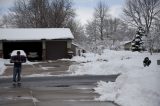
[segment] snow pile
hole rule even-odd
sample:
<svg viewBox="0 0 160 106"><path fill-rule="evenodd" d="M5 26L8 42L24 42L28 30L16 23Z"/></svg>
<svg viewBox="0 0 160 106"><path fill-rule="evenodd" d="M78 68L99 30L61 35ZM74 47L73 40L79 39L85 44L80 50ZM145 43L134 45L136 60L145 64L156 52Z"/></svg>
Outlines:
<svg viewBox="0 0 160 106"><path fill-rule="evenodd" d="M160 66L157 65L157 59L160 59L160 54L156 54L150 55L149 53L145 52L144 53L125 51L117 51L105 50L103 54L101 55L92 56L92 59L87 57L75 57L78 59L73 58L72 61L80 62L80 65L74 65L70 66L69 71L74 75L87 75L85 74L94 75L104 75L117 74L121 74L116 80L115 82L106 82L100 81L95 89L95 92L100 94L101 95L98 99L97 97L96 100L101 101L112 101L122 106L160 106L160 86L159 82L160 76ZM149 58L152 62L150 66L148 67L144 67L143 65L143 61L145 57L149 57ZM86 60L91 60L89 61Z"/></svg>
<svg viewBox="0 0 160 106"><path fill-rule="evenodd" d="M4 72L6 68L5 64L4 66L5 60L0 58L0 74L1 76Z"/></svg>
<svg viewBox="0 0 160 106"><path fill-rule="evenodd" d="M156 71L150 70L152 71L145 69L147 70L138 70L133 72L131 71L125 74L120 75L116 80L116 82L109 82L107 83L102 81L98 82L98 85L96 89L95 87L95 91L100 94L102 95L98 98L95 100L104 101L113 101L118 104L122 106L160 106L160 86L159 82L160 76L160 71Z"/></svg>

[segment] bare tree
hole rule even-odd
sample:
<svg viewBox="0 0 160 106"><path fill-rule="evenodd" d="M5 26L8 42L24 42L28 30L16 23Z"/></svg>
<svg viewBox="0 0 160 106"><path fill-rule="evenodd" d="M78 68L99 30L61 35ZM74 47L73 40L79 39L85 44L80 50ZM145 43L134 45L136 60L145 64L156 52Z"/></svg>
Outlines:
<svg viewBox="0 0 160 106"><path fill-rule="evenodd" d="M124 40L124 38L127 39L129 39L133 37L132 32L134 32L130 29L129 29L127 24L126 24L121 20L117 18L114 18L108 15L108 7L105 6L103 2L99 2L95 10L94 17L93 15L93 20L89 21L86 26L86 33L88 36L88 40L87 44L90 46L88 46L92 52L101 53L102 49L109 48L114 49L118 49L118 46L119 42Z"/></svg>
<svg viewBox="0 0 160 106"><path fill-rule="evenodd" d="M134 24L136 26L140 26L144 27L146 32L147 38L146 42L145 40L145 45L148 49L152 55L153 46L155 35L153 31L151 31L151 30L153 26L155 21L160 13L160 0L126 0L126 5L123 11L125 12L123 13L127 16L126 20L127 18L128 23Z"/></svg>
<svg viewBox="0 0 160 106"><path fill-rule="evenodd" d="M158 52L157 50L160 50L160 17L157 17L157 19L155 20L155 22L153 23L153 26L151 32L152 34L151 38L150 38L151 40L150 40L150 47L153 49L153 51L157 52L156 51ZM160 51L159 51L160 52Z"/></svg>
<svg viewBox="0 0 160 106"><path fill-rule="evenodd" d="M50 6L50 20L49 18L51 25L49 26L53 26L58 28L59 27L66 27L68 22L74 18L75 16L74 9L72 7L73 4L71 0L53 0Z"/></svg>
<svg viewBox="0 0 160 106"><path fill-rule="evenodd" d="M148 35L149 31L150 33L150 29L153 23L154 17L155 19L160 12L160 0L126 0L126 5L124 9L123 10L124 13L126 17L127 21L128 22L136 26L144 26Z"/></svg>
<svg viewBox="0 0 160 106"><path fill-rule="evenodd" d="M28 2L30 1L26 0L18 0L14 3L14 7L12 8L10 8L10 12L7 17L6 15L5 17L3 18L8 17L8 19L12 19L13 23L13 25L14 23L16 27L25 27L23 28L27 27L31 27L31 21L29 20L30 16L30 14L29 16L30 12L28 8Z"/></svg>
<svg viewBox="0 0 160 106"><path fill-rule="evenodd" d="M18 0L16 1L15 2L14 7L10 9L10 13L9 16L12 17L13 20L17 27L21 27L25 28L30 27L36 28L40 28L53 27L51 28L67 27L68 22L75 17L75 13L73 7L72 9L72 5L73 5L71 0Z"/></svg>
<svg viewBox="0 0 160 106"><path fill-rule="evenodd" d="M98 42L100 41L99 30L98 26L97 25L97 20L92 20L94 21L88 21L87 25L86 26L86 33L88 37L88 41L87 44L89 45L88 48L90 50L93 52L97 53L98 51L97 50Z"/></svg>
<svg viewBox="0 0 160 106"><path fill-rule="evenodd" d="M49 4L48 0L30 0L29 2L29 6L28 7L30 11L30 18L28 18L34 22L33 25L35 27L39 27L43 28L48 27L48 22L47 22L49 14L48 10Z"/></svg>
<svg viewBox="0 0 160 106"><path fill-rule="evenodd" d="M100 36L101 40L104 40L104 31L105 27L104 29L104 23L107 17L108 8L106 4L104 4L106 3L101 1L97 4L97 8L96 6L94 15L96 22L97 20L97 25L99 28Z"/></svg>
<svg viewBox="0 0 160 106"><path fill-rule="evenodd" d="M14 25L13 21L14 22L11 16L7 15L3 15L2 18L2 22L3 26L2 27L8 28L15 27L17 27L12 25Z"/></svg>
<svg viewBox="0 0 160 106"><path fill-rule="evenodd" d="M73 42L82 46L86 45L85 44L86 38L84 30L84 27L80 24L81 23L75 20L70 20L70 22L68 22L68 26L72 32L74 36L74 38Z"/></svg>
<svg viewBox="0 0 160 106"><path fill-rule="evenodd" d="M0 10L0 27L4 26L3 25L2 20L1 9Z"/></svg>

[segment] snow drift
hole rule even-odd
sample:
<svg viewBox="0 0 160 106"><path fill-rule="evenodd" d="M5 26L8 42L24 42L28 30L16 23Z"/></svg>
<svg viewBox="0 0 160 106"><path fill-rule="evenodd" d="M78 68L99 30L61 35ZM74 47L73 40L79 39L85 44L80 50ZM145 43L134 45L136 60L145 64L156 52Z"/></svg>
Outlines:
<svg viewBox="0 0 160 106"><path fill-rule="evenodd" d="M99 81L96 88L94 88L96 93L98 93L101 95L99 98L95 98L95 100L100 101L112 101L122 106L160 106L160 86L159 82L160 76L160 66L157 65L157 59L160 59L160 54L156 54L150 55L149 53L145 52L141 53L137 52L123 51L117 51L105 50L103 54L102 55L88 54L82 57L74 57L72 60L80 63L80 65L71 65L68 71L72 72L72 75L87 75L85 74L92 75L104 75L117 74L121 74L116 80L115 82L109 82ZM145 57L149 57L152 62L150 66L148 67L144 67L143 65L143 61Z"/></svg>

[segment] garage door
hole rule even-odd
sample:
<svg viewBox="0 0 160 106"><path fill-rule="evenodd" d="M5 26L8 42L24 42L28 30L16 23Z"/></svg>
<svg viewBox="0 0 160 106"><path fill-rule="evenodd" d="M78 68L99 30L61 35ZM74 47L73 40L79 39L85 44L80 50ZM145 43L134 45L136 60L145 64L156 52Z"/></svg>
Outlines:
<svg viewBox="0 0 160 106"><path fill-rule="evenodd" d="M24 50L26 53L29 61L30 60L42 60L42 43L40 42L3 42L3 48L4 58L6 59L10 58L10 53L14 50Z"/></svg>
<svg viewBox="0 0 160 106"><path fill-rule="evenodd" d="M67 55L67 42L65 41L47 41L46 44L46 58L49 60L53 60L65 58Z"/></svg>

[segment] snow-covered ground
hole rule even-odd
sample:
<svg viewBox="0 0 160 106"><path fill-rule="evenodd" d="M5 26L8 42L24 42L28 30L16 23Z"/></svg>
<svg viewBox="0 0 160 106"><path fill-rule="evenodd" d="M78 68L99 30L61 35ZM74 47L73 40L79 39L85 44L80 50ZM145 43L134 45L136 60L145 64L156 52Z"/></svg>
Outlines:
<svg viewBox="0 0 160 106"><path fill-rule="evenodd" d="M7 67L3 64L5 64L5 60L0 58L0 74L1 76L4 72L6 68Z"/></svg>
<svg viewBox="0 0 160 106"><path fill-rule="evenodd" d="M80 62L82 64L74 65L70 66L69 70L68 71L72 72L73 75L83 75L87 74L92 75L107 75L114 74L125 73L129 71L133 72L137 70L157 70L157 68L160 68L158 65L157 67L157 61L158 57L160 60L160 54L155 54L151 55L148 53L143 53L127 51L117 51L105 50L103 54L101 55L94 54L92 53L84 54L84 55L80 57L78 56L73 58L72 61ZM148 67L144 67L143 65L143 61L145 57L149 57L149 58L152 62L150 66Z"/></svg>
<svg viewBox="0 0 160 106"><path fill-rule="evenodd" d="M72 72L72 75L87 75L85 74L91 75L95 74L96 75L105 75L116 74L120 74L120 75L116 80L115 82L109 82L99 81L96 88L95 87L95 92L96 92L102 95L98 98L96 98L96 100L101 101L112 101L122 106L160 106L160 86L159 82L160 76L160 66L157 65L157 59L160 59L160 54L155 54L151 55L148 53L144 53L125 51L117 51L105 50L103 54L101 55L92 54L88 53L81 57L75 57L71 60L82 63L79 65L71 65L68 71ZM143 65L143 61L145 57L149 57L152 62L150 66L148 67L144 67Z"/></svg>
<svg viewBox="0 0 160 106"><path fill-rule="evenodd" d="M150 55L149 53L145 52L144 53L125 51L117 51L105 50L103 54L99 55L91 53L83 54L83 56L79 57L75 57L70 61L75 61L81 64L75 64L70 66L68 71L72 73L72 75L105 75L116 74L120 74L118 78L117 78L115 82L108 82L100 81L97 83L97 87L95 88L95 92L99 93L101 95L99 98L95 98L95 100L100 101L112 101L122 106L160 106L160 84L158 83L160 79L160 67L157 63L157 59L160 59L160 54L156 54ZM8 60L6 60L0 59L0 75L3 73L5 68L6 68L4 64L8 62ZM150 66L148 67L144 67L143 65L143 61L145 57L149 57L149 58L152 62ZM27 64L34 64L29 62L28 62ZM46 67L49 68L51 67Z"/></svg>

